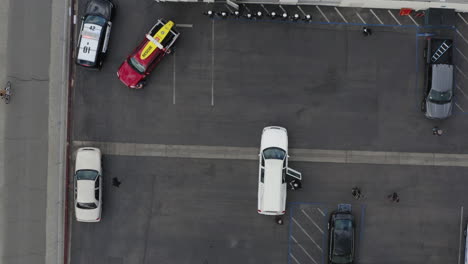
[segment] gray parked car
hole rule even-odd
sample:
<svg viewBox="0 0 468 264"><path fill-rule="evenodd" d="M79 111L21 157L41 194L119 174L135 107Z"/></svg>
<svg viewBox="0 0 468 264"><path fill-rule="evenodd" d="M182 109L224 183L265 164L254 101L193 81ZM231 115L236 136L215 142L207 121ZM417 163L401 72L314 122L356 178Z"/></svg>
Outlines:
<svg viewBox="0 0 468 264"><path fill-rule="evenodd" d="M452 64L452 41L448 39L434 39L432 38L428 40L425 53L426 61L426 69L424 95L423 105L422 109L425 113L426 117L432 119L444 119L450 117L452 113L453 103L453 84L454 68Z"/></svg>

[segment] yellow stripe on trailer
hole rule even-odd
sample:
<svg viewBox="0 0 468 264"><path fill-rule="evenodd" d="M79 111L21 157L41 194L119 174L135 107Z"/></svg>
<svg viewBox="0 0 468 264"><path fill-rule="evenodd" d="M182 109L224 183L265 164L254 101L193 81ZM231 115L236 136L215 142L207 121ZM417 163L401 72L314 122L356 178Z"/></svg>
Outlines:
<svg viewBox="0 0 468 264"><path fill-rule="evenodd" d="M170 21L169 21L152 37L160 43L162 42L169 33L171 29L174 25L174 22ZM157 45L150 41L145 45L140 55L140 59L143 60L149 57L153 52L157 50Z"/></svg>

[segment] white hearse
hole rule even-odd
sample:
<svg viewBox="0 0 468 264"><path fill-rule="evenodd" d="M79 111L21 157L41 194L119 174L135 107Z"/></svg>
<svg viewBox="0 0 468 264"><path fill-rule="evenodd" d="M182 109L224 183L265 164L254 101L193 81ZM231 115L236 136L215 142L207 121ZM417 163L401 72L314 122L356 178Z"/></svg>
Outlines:
<svg viewBox="0 0 468 264"><path fill-rule="evenodd" d="M281 215L285 214L286 209L287 175L300 181L302 180L301 173L294 170L288 167L288 138L287 131L285 128L277 126L264 127L261 139L261 144L259 158L258 213L266 215Z"/></svg>

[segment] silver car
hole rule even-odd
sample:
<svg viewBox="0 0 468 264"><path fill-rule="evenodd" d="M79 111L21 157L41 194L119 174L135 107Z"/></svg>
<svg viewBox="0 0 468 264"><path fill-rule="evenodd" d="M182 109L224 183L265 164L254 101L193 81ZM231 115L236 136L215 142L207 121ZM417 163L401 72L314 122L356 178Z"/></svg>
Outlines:
<svg viewBox="0 0 468 264"><path fill-rule="evenodd" d="M432 64L429 68L429 73L431 77L429 78L428 85L430 85L429 91L426 98L426 117L433 119L444 119L450 117L452 113L453 103L453 65L445 64Z"/></svg>

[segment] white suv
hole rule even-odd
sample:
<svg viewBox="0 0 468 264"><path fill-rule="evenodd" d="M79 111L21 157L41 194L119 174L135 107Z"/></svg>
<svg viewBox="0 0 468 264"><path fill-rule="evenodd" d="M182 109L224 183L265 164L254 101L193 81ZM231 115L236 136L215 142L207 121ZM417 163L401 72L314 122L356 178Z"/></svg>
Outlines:
<svg viewBox="0 0 468 264"><path fill-rule="evenodd" d="M77 150L74 179L75 201L75 213L77 221L84 222L98 222L101 220L102 202L102 177L101 156L101 152L98 148L84 147Z"/></svg>
<svg viewBox="0 0 468 264"><path fill-rule="evenodd" d="M258 213L266 215L281 215L285 214L287 185L286 175L290 176L299 180L299 182L302 178L300 173L288 167L288 137L286 128L275 126L270 126L263 129L261 141L259 165L258 209Z"/></svg>

